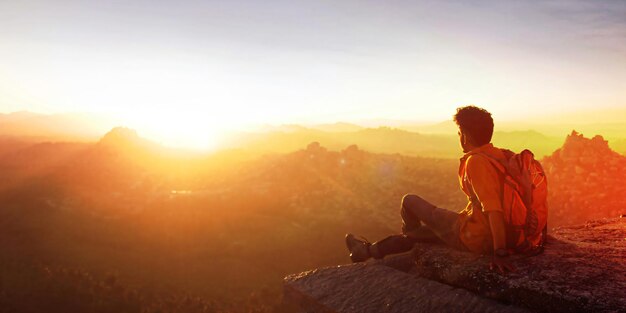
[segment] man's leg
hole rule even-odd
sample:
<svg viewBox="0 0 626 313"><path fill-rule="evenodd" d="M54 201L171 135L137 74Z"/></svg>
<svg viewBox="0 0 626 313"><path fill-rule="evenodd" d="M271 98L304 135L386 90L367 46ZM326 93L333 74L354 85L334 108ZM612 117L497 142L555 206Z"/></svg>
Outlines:
<svg viewBox="0 0 626 313"><path fill-rule="evenodd" d="M371 256L377 258L381 258L386 255L405 252L410 250L416 242L441 242L458 249L464 250L464 246L460 242L457 227L458 214L448 210L438 208L420 197L415 195L405 195L402 200L401 208L402 226L403 235L393 235L372 244L369 248Z"/></svg>
<svg viewBox="0 0 626 313"><path fill-rule="evenodd" d="M387 237L372 244L369 249L372 257L379 259L387 255L401 253L411 250L415 243L422 242L443 243L431 230L426 227L421 227L410 236L405 234L392 235Z"/></svg>
<svg viewBox="0 0 626 313"><path fill-rule="evenodd" d="M459 237L459 214L455 212L437 207L418 196L409 194L404 196L402 202L403 224L403 232L407 235L412 237L414 233L419 239L419 229L425 226L429 229L442 241L448 245L457 249L466 250ZM405 220L405 215L410 221ZM414 222L419 220L419 224Z"/></svg>

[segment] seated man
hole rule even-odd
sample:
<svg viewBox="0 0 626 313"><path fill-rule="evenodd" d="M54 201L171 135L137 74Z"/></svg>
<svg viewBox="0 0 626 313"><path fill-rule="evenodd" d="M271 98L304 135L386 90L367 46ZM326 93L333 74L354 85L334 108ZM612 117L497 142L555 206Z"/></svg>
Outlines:
<svg viewBox="0 0 626 313"><path fill-rule="evenodd" d="M508 259L508 251L506 245L506 231L501 198L503 182L497 170L482 153L497 159L503 159L504 155L501 149L494 147L490 142L492 137L494 124L490 113L483 109L473 106L458 108L454 120L460 129L458 133L462 149L465 154L461 159L459 178L461 188L470 201L465 209L459 213L439 208L416 195L407 195L403 197L401 206L402 234L393 235L371 244L364 240L360 240L351 234L346 234L346 242L352 262L362 262L372 257L379 259L387 255L409 251L416 242L442 242L456 249L478 253L493 253L492 267L503 273L515 270Z"/></svg>

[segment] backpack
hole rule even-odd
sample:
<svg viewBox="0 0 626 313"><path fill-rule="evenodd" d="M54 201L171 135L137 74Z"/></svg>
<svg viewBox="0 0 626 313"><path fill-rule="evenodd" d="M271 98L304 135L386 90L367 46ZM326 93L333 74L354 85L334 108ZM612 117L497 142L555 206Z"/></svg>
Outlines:
<svg viewBox="0 0 626 313"><path fill-rule="evenodd" d="M487 158L499 172L504 182L502 190L502 205L506 227L507 247L521 253L541 253L547 236L547 217L548 213L547 198L547 180L544 170L531 151L525 150L517 154L509 150L502 149L505 156L505 160L500 160L484 153L479 153Z"/></svg>

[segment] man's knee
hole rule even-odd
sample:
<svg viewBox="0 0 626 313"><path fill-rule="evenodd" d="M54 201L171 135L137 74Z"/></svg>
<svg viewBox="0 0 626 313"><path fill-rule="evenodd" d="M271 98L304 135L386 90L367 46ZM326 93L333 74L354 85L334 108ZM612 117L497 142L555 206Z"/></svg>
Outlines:
<svg viewBox="0 0 626 313"><path fill-rule="evenodd" d="M422 199L418 196L413 194L407 194L403 196L401 203L401 207L400 214L406 224L406 222L417 218L414 211L415 211L415 205Z"/></svg>
<svg viewBox="0 0 626 313"><path fill-rule="evenodd" d="M400 212L401 216L405 217L407 212L406 210L407 204L413 201L412 198L418 196L411 194L405 194L402 199L401 202Z"/></svg>
<svg viewBox="0 0 626 313"><path fill-rule="evenodd" d="M429 204L427 201L418 196L414 194L407 194L403 196L402 201L402 208L409 207L421 206L425 204Z"/></svg>
<svg viewBox="0 0 626 313"><path fill-rule="evenodd" d="M413 202L415 200L413 199L419 196L412 194L405 194L403 197L401 202L403 207L409 202Z"/></svg>
<svg viewBox="0 0 626 313"><path fill-rule="evenodd" d="M420 216L426 213L431 211L435 206L429 202L425 200L419 196L412 194L406 194L402 199L401 211L401 215L404 217L414 216L415 217L420 218Z"/></svg>

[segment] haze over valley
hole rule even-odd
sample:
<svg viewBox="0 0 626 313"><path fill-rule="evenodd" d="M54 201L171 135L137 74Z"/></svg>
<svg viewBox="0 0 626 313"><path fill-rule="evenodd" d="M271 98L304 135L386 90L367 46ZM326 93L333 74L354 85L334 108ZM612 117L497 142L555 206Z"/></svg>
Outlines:
<svg viewBox="0 0 626 313"><path fill-rule="evenodd" d="M35 133L5 133L0 141L0 198L2 227L0 231L0 271L10 289L3 289L2 303L38 311L54 303L61 309L91 308L108 312L137 308L153 312L175 304L175 312L204 312L200 308L238 312L290 311L281 302L281 280L284 275L302 270L349 262L343 242L343 234L349 231L376 238L399 231L399 201L405 193L418 193L442 207L460 211L467 201L458 187L457 171L460 148L454 135L426 134L390 127L366 128L349 124L333 124L310 127L291 125L238 137L241 145L211 153L169 148L143 138L134 130L122 127L114 128L96 141L72 141L70 137L48 137ZM575 132L559 140L534 131L496 132L495 140L510 143L509 147L529 147L537 152L549 173L551 211L549 225L555 227L618 215L626 204L623 200L626 156L613 152L600 136L590 140ZM55 123L46 123L29 129L44 129ZM583 192L592 185L600 191L588 193ZM34 293L37 301L25 301ZM24 275L29 275L29 283L24 284Z"/></svg>

